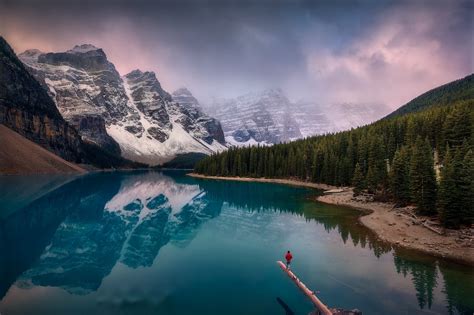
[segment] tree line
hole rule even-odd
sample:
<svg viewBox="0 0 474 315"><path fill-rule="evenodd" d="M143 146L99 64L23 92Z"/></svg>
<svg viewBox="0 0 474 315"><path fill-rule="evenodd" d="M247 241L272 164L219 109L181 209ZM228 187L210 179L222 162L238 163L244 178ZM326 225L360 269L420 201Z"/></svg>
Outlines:
<svg viewBox="0 0 474 315"><path fill-rule="evenodd" d="M290 178L339 186L353 186L355 195L364 192L372 193L380 200L392 200L401 206L412 204L416 206L418 213L425 215L438 215L444 226L454 228L474 222L474 110L474 100L463 100L449 106L428 108L422 111L382 120L369 125L341 132L312 137L288 143L283 143L270 146L256 146L241 148L231 148L224 152L213 155L198 162L194 172L214 176L264 177L269 178Z"/></svg>

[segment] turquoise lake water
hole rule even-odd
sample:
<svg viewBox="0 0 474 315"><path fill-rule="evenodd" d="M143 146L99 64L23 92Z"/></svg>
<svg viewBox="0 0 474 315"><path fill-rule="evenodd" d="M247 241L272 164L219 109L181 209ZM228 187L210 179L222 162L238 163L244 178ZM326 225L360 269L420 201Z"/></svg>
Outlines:
<svg viewBox="0 0 474 315"><path fill-rule="evenodd" d="M0 313L4 315L25 314L295 314L308 314L312 309L311 304L276 264L289 248L294 254L293 271L330 306L349 309L358 308L365 314L472 314L474 310L474 271L470 268L405 250L396 249L375 239L372 233L357 223L358 212L347 208L325 205L310 200L318 193L314 190L272 184L203 180L187 177L184 172L169 171L165 172L122 172L91 174L80 177L52 176L32 176L0 177Z"/></svg>

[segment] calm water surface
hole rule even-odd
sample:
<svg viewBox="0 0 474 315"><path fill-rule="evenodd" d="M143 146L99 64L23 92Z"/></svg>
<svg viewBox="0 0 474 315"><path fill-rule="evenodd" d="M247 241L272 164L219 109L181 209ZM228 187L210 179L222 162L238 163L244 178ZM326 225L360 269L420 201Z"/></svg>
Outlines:
<svg viewBox="0 0 474 315"><path fill-rule="evenodd" d="M0 311L2 315L25 314L287 314L277 298L296 314L309 314L312 306L275 263L290 248L295 255L293 269L309 287L320 292L321 299L331 306L360 309L366 314L472 314L474 309L474 273L472 269L422 255L393 248L374 239L373 235L356 223L357 213L350 209L320 204L309 199L316 194L314 190L269 184L200 180L190 178L177 172L123 172L87 175L79 178L58 176L0 177Z"/></svg>

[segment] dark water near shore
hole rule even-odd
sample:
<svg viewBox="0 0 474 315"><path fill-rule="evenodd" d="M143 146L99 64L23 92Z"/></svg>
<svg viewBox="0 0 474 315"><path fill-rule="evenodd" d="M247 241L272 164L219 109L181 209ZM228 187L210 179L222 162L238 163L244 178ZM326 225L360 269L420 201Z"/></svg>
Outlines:
<svg viewBox="0 0 474 315"><path fill-rule="evenodd" d="M392 249L390 245L377 241L369 231L357 223L357 213L350 209L312 202L315 190L270 184L201 180L186 177L183 172L122 172L87 175L79 178L63 177L0 177L0 311L2 315L25 314L286 314L277 297L296 314L309 314L312 306L275 263L289 248L295 253L293 271L330 306L361 309L366 314L472 314L474 310L474 271L470 268L408 251Z"/></svg>

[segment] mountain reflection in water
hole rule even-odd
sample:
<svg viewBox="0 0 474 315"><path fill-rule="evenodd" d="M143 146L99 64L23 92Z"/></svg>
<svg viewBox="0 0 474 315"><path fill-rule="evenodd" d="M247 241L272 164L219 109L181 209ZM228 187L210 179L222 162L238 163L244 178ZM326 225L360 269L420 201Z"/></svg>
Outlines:
<svg viewBox="0 0 474 315"><path fill-rule="evenodd" d="M99 289L104 280L116 266L123 265L132 269L152 267L161 249L168 243L183 249L195 238L203 224L219 216L219 235L233 235L244 229L248 234L264 235L269 244L281 238L285 230L274 226L281 223L271 219L277 213L288 213L323 226L327 232L337 231L343 243L353 247L370 248L376 258L393 251L393 263L397 272L405 277L411 278L420 310L431 308L434 298L434 290L440 286L446 300L447 313L472 314L474 304L470 295L474 290L473 274L471 270L429 257L405 250L398 249L378 240L371 232L357 223L358 212L340 208L335 215L334 207L311 202L304 202L302 207L295 208L288 187L268 184L202 180L192 179L179 172L119 172L92 174L66 181L63 185L51 191L51 185L33 185L28 195L35 196L30 203L17 210L1 209L6 215L0 217L0 299L6 296L9 289L14 286L24 289L40 286L60 288L74 295L87 295ZM43 194L40 190L45 186L49 190ZM301 196L311 196L305 189L298 189L306 192ZM234 210L220 213L229 207Z"/></svg>

